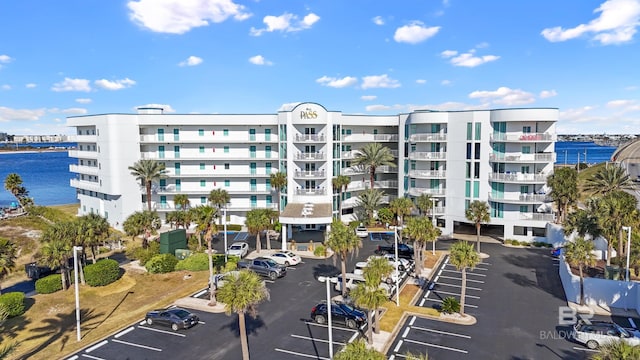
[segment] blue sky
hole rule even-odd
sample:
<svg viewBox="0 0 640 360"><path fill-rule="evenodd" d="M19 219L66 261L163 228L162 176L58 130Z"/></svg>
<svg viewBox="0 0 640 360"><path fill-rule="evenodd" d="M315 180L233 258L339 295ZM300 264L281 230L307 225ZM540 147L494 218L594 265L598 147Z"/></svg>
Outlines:
<svg viewBox="0 0 640 360"><path fill-rule="evenodd" d="M56 1L22 0L0 2L0 132L15 134L68 134L72 131L65 126L67 116L106 113L133 113L138 106L160 104L170 113L274 113L296 102L311 101L347 114L395 114L420 109L453 110L523 107L559 107L560 115L558 134L595 133L640 133L640 53L637 30L640 25L640 0L524 0L520 1L404 0L140 0L130 1L76 0Z"/></svg>

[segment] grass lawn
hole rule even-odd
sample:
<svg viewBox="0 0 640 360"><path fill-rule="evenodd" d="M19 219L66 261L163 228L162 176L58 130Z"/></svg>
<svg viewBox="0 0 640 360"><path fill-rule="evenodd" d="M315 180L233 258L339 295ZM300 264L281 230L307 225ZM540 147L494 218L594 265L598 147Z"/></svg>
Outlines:
<svg viewBox="0 0 640 360"><path fill-rule="evenodd" d="M20 345L10 358L21 359L55 359L86 346L127 325L142 319L148 310L165 307L177 299L191 294L207 286L208 271L192 272L181 271L168 274L125 273L122 278L112 284L102 287L81 286L80 291L81 323L82 341L76 342L75 298L74 288L51 294L38 294L27 300L28 309L24 315L7 320L0 328L4 339L10 339ZM183 277L188 273L192 275L188 280Z"/></svg>

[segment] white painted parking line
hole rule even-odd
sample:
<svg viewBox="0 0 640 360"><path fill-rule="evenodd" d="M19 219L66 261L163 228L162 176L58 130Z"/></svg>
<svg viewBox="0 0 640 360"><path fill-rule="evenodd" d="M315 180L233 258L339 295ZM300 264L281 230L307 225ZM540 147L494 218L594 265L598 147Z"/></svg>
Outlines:
<svg viewBox="0 0 640 360"><path fill-rule="evenodd" d="M438 283L437 286L447 286L452 287L461 288L461 285L450 284L444 283ZM465 286L466 290L470 290L481 291L483 290L480 288Z"/></svg>
<svg viewBox="0 0 640 360"><path fill-rule="evenodd" d="M192 296L197 298L199 297L206 293L208 293L206 292L209 290L205 289L199 292Z"/></svg>
<svg viewBox="0 0 640 360"><path fill-rule="evenodd" d="M297 352L287 350L276 348L273 350L280 352L298 356L309 358L325 360L330 360L329 358L317 356L318 355L313 355Z"/></svg>
<svg viewBox="0 0 640 360"><path fill-rule="evenodd" d="M479 266L476 266L472 269L467 270L467 274L468 273L475 271L475 270L488 271L488 268L483 268ZM457 269L454 265L448 264L445 266L448 267L452 268Z"/></svg>
<svg viewBox="0 0 640 360"><path fill-rule="evenodd" d="M330 341L327 340L309 337L293 334L290 335L290 336L295 338L317 342L329 343L328 342ZM345 343L334 341L332 341L332 343L344 346L345 345L347 345Z"/></svg>
<svg viewBox="0 0 640 360"><path fill-rule="evenodd" d="M82 354L82 357L84 357L96 360L106 360L106 359L91 355L86 354Z"/></svg>
<svg viewBox="0 0 640 360"><path fill-rule="evenodd" d="M403 343L403 340L400 340L397 344L395 348L394 347L394 352L398 352Z"/></svg>
<svg viewBox="0 0 640 360"><path fill-rule="evenodd" d="M143 320L138 323L140 325L146 325L146 320Z"/></svg>
<svg viewBox="0 0 640 360"><path fill-rule="evenodd" d="M637 329L636 325L633 319L634 318L628 318L628 320L631 325L634 329Z"/></svg>
<svg viewBox="0 0 640 360"><path fill-rule="evenodd" d="M130 346L142 348L154 351L160 352L163 350L161 349L152 347L144 345L128 342L120 340L113 340L113 342L119 343Z"/></svg>
<svg viewBox="0 0 640 360"><path fill-rule="evenodd" d="M78 355L73 355L72 357L65 359L68 360L74 360L78 359Z"/></svg>
<svg viewBox="0 0 640 360"><path fill-rule="evenodd" d="M270 280L264 280L265 283L274 283L274 281Z"/></svg>
<svg viewBox="0 0 640 360"><path fill-rule="evenodd" d="M433 282L437 282L439 280L440 276L441 275L437 275L433 281Z"/></svg>
<svg viewBox="0 0 640 360"><path fill-rule="evenodd" d="M456 296L460 296L460 294L459 293L455 293L443 291L436 291L433 293L441 294L452 295ZM478 299L481 297L465 294L465 298L469 298ZM427 297L426 295L425 298Z"/></svg>
<svg viewBox="0 0 640 360"><path fill-rule="evenodd" d="M351 337L348 342L351 343L356 339L359 334L356 332L354 332L354 333ZM364 326L360 328L362 330Z"/></svg>
<svg viewBox="0 0 640 360"><path fill-rule="evenodd" d="M470 272L467 271L466 274L468 275L472 275L477 276L486 277L486 274L478 274ZM445 271L455 273L461 274L461 272L456 270L443 270Z"/></svg>
<svg viewBox="0 0 640 360"><path fill-rule="evenodd" d="M411 327L414 323L416 319L416 316L412 316L411 320L410 320L409 324Z"/></svg>
<svg viewBox="0 0 640 360"><path fill-rule="evenodd" d="M438 276L441 275L444 269L445 268L441 268L438 273Z"/></svg>
<svg viewBox="0 0 640 360"><path fill-rule="evenodd" d="M128 327L130 328L126 329L119 333L114 336L116 338L118 338L134 330L136 328L132 327Z"/></svg>
<svg viewBox="0 0 640 360"><path fill-rule="evenodd" d="M419 306L422 307L424 305L426 298L423 298L420 303Z"/></svg>
<svg viewBox="0 0 640 360"><path fill-rule="evenodd" d="M448 276L441 276L441 278L457 280L461 280L461 278L454 277ZM467 282L480 283L484 283L484 281L471 279L466 279Z"/></svg>
<svg viewBox="0 0 640 360"><path fill-rule="evenodd" d="M472 337L470 336L456 333L448 332L432 329L425 328L423 327L413 326L412 329L420 330L422 331L436 333L446 335L459 337L469 339Z"/></svg>
<svg viewBox="0 0 640 360"><path fill-rule="evenodd" d="M468 353L468 351L460 349L445 346L434 344L421 342L413 340L407 339L405 341L429 347L433 347L447 350L466 354Z"/></svg>
<svg viewBox="0 0 640 360"><path fill-rule="evenodd" d="M599 351L594 349L594 350L582 347L573 347L574 350L578 350L582 351L589 352L597 353Z"/></svg>
<svg viewBox="0 0 640 360"><path fill-rule="evenodd" d="M411 329L411 327L407 327L403 333L402 336L402 338L406 338L406 337Z"/></svg>
<svg viewBox="0 0 640 360"><path fill-rule="evenodd" d="M108 343L108 341L106 340L103 341L85 350L86 353L90 353L91 352Z"/></svg>
<svg viewBox="0 0 640 360"><path fill-rule="evenodd" d="M162 330L157 329L144 326L139 326L139 329L142 329L157 332L172 335L182 337L186 337L186 335L180 333Z"/></svg>
<svg viewBox="0 0 640 360"><path fill-rule="evenodd" d="M333 325L332 324L332 329L335 330L339 330L353 332L358 332L358 329L352 329L344 327ZM327 328L329 326L324 324L319 324L314 322L305 321L305 324L310 325Z"/></svg>
<svg viewBox="0 0 640 360"><path fill-rule="evenodd" d="M434 299L431 298L426 300L440 303L444 302L442 301L444 300ZM467 304L465 302L465 307L473 308L477 308L479 307L475 305Z"/></svg>

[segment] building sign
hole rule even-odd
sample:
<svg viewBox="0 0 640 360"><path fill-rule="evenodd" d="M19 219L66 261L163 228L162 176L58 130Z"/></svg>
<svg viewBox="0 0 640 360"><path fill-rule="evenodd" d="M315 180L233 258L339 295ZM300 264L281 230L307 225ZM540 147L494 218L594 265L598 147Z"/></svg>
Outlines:
<svg viewBox="0 0 640 360"><path fill-rule="evenodd" d="M314 110L310 108L306 108L306 109L300 111L300 119L306 119L308 120L317 119L318 115L317 111Z"/></svg>

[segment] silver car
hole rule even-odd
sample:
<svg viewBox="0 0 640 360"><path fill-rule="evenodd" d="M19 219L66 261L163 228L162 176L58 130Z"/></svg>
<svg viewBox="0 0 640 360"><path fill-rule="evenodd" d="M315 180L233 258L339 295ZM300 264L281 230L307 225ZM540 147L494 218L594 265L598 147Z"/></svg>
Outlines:
<svg viewBox="0 0 640 360"><path fill-rule="evenodd" d="M585 345L590 349L596 349L602 345L621 340L632 346L636 346L640 345L640 339L637 334L630 330L621 327L613 322L601 321L588 321L580 320L573 326L573 339L577 342Z"/></svg>

